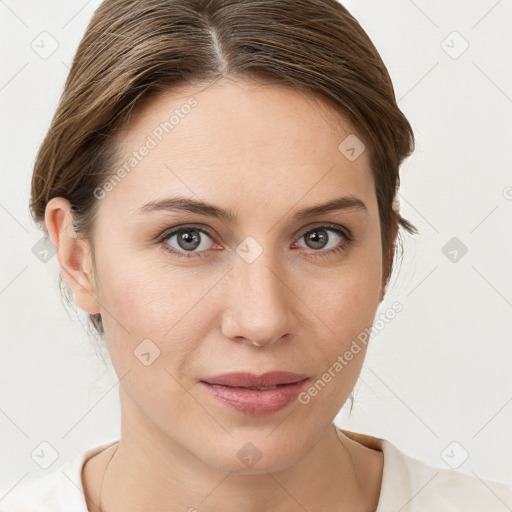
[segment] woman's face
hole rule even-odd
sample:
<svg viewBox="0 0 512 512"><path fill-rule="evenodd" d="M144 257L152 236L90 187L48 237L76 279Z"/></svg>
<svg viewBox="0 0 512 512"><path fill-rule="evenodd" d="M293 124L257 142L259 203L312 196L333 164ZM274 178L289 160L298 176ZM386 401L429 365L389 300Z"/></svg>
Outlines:
<svg viewBox="0 0 512 512"><path fill-rule="evenodd" d="M189 87L160 94L136 114L116 140L123 155L115 169L127 164L114 183L97 191L100 211L96 220L94 273L96 305L89 313L101 313L110 354L120 382L123 431L143 441L156 438L163 448L190 454L211 466L226 471L259 472L283 469L300 459L326 432L355 385L366 352L364 343L349 362L344 356L364 329L371 327L381 297L383 277L379 214L368 152L353 144L355 130L346 120L329 112L326 105L287 87L223 79L208 88ZM276 369L308 375L301 396L273 413L249 413L214 397L201 380L231 372L265 373ZM205 202L233 217L219 216L205 209L151 208L144 205L181 197L185 201ZM365 206L302 215L298 213L343 197L358 198ZM252 468L241 460L247 451L261 460ZM171 228L188 228L180 234L169 234ZM319 379L322 383L315 392L308 392ZM322 377L331 367L331 378Z"/></svg>

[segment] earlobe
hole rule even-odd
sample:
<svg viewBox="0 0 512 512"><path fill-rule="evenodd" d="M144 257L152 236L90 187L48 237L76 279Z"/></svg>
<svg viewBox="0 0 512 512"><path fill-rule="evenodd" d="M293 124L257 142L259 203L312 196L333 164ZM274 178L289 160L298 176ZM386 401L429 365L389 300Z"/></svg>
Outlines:
<svg viewBox="0 0 512 512"><path fill-rule="evenodd" d="M66 199L61 197L51 198L45 209L45 222L50 238L55 246L58 260L64 278L72 291L75 302L81 309L91 314L100 313L99 305L96 298L96 291L93 279L90 245L87 240L79 240L73 228L72 221L71 203Z"/></svg>

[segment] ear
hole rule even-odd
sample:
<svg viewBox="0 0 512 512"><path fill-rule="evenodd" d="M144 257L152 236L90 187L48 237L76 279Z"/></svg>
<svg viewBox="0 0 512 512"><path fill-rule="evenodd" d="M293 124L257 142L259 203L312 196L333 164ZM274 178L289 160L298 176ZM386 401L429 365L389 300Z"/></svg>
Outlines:
<svg viewBox="0 0 512 512"><path fill-rule="evenodd" d="M396 247L396 241L398 233L399 225L398 220L397 222L393 222L391 230L391 244L389 249L388 256L389 267L385 268L386 261L383 262L384 269L383 267L383 276L381 286L381 294L380 303L384 298L385 292L386 292L385 288L385 284L388 276L387 275L389 271L388 268L391 267L394 258Z"/></svg>
<svg viewBox="0 0 512 512"><path fill-rule="evenodd" d="M395 213L396 222L393 222L392 227L392 231L391 235L392 245L390 251L390 261L393 262L396 246L396 242L399 229L401 216L400 213L400 202L396 197L393 201L392 209Z"/></svg>
<svg viewBox="0 0 512 512"><path fill-rule="evenodd" d="M97 300L92 271L92 262L89 242L85 240L78 240L72 225L72 218L71 204L68 200L61 197L54 197L48 203L45 210L45 222L51 239L56 248L57 257L63 276L73 292L75 303L83 310L91 314L100 313L99 304Z"/></svg>
<svg viewBox="0 0 512 512"><path fill-rule="evenodd" d="M393 262L394 257L396 248L396 243L398 232L399 227L399 223L398 221L395 223L393 223L391 234L391 238L392 242L390 249L389 255L390 259L390 262Z"/></svg>

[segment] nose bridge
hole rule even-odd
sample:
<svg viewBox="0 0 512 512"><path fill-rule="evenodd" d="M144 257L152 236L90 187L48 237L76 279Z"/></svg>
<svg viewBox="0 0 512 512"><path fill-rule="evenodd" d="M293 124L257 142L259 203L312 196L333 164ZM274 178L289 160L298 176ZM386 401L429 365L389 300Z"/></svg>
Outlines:
<svg viewBox="0 0 512 512"><path fill-rule="evenodd" d="M272 250L268 248L258 247L254 240L244 240L238 247L229 288L229 310L224 327L226 336L233 338L244 337L258 345L263 345L272 343L288 333L290 328L291 306L290 300L292 293L286 284L284 273Z"/></svg>

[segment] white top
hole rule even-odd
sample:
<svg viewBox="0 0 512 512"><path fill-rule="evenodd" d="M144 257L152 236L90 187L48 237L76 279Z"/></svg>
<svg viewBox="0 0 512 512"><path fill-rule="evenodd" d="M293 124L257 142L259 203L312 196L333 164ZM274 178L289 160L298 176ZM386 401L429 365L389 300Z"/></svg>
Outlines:
<svg viewBox="0 0 512 512"><path fill-rule="evenodd" d="M456 511L473 512L506 512L512 510L512 485L484 480L454 470L436 468L406 455L390 442L384 439L340 429L348 437L369 447L383 452L384 458L382 481L377 512L452 512ZM82 468L86 460L116 442L114 441L88 449L57 470L28 482L22 482L10 490L0 490L0 512L88 512L84 498L81 477Z"/></svg>

